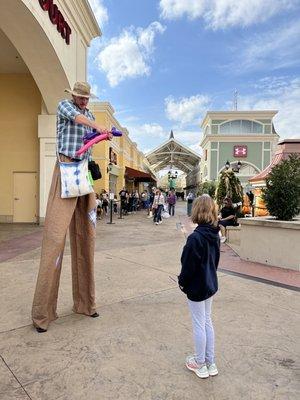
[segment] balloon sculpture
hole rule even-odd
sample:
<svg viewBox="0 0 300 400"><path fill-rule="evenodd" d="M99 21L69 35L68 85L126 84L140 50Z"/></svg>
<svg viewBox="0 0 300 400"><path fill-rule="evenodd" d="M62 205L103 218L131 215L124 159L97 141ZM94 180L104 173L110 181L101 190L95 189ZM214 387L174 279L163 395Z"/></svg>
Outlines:
<svg viewBox="0 0 300 400"><path fill-rule="evenodd" d="M109 136L108 136L110 132L114 137L118 137L122 136L122 132L118 130L114 127L112 127L111 131L103 133L101 133L95 129L91 132L85 134L83 138L84 144L76 153L76 155L80 155L85 152L92 146L97 143L104 140L107 140Z"/></svg>

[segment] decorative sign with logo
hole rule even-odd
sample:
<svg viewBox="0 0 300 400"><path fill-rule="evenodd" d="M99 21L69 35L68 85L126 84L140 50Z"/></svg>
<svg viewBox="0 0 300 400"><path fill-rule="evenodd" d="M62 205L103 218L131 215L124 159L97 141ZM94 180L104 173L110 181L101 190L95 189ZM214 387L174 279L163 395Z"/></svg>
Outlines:
<svg viewBox="0 0 300 400"><path fill-rule="evenodd" d="M247 146L245 145L235 145L233 149L233 156L239 158L243 157L247 157Z"/></svg>
<svg viewBox="0 0 300 400"><path fill-rule="evenodd" d="M68 46L70 43L71 28L65 20L62 14L58 8L56 4L53 3L53 0L38 0L42 9L45 11L48 11L49 18L52 23L53 24L57 26L57 29L60 34L65 41Z"/></svg>
<svg viewBox="0 0 300 400"><path fill-rule="evenodd" d="M117 155L113 150L111 146L109 149L109 159L110 163L117 165Z"/></svg>

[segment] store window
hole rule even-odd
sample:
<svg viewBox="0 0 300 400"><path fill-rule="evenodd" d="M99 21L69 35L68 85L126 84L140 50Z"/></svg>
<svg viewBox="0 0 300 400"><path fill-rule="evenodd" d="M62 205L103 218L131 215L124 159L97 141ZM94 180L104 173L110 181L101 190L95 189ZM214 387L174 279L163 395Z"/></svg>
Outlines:
<svg viewBox="0 0 300 400"><path fill-rule="evenodd" d="M220 133L223 134L258 134L263 133L263 125L260 123L254 121L246 120L233 120L220 125Z"/></svg>
<svg viewBox="0 0 300 400"><path fill-rule="evenodd" d="M110 163L117 165L117 155L113 150L111 146L109 149L109 159Z"/></svg>

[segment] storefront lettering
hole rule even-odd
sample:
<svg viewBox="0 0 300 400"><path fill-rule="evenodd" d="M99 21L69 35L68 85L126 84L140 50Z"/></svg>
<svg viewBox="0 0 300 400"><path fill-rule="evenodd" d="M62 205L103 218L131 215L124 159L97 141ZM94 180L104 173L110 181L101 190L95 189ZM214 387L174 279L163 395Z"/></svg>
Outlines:
<svg viewBox="0 0 300 400"><path fill-rule="evenodd" d="M57 29L68 46L70 43L71 28L65 20L62 14L59 10L56 4L53 4L53 0L39 0L40 5L41 7L44 11L48 11L49 18L52 23L53 24L57 26Z"/></svg>

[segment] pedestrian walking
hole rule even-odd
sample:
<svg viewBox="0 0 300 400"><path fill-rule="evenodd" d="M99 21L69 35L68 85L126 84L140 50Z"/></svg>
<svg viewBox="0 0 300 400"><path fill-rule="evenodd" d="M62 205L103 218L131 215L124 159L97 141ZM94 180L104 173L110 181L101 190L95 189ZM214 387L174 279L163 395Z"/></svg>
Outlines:
<svg viewBox="0 0 300 400"><path fill-rule="evenodd" d="M190 216L191 216L192 207L193 203L195 197L193 192L190 191L187 196L187 215Z"/></svg>
<svg viewBox="0 0 300 400"><path fill-rule="evenodd" d="M121 208L124 215L127 214L128 209L127 206L128 196L128 192L124 186L121 191L119 193L121 205Z"/></svg>
<svg viewBox="0 0 300 400"><path fill-rule="evenodd" d="M104 191L103 189L102 194L102 209L105 214L106 217L108 213L108 207L109 203L108 194L105 189Z"/></svg>
<svg viewBox="0 0 300 400"><path fill-rule="evenodd" d="M147 209L147 207L148 193L146 189L145 191L143 191L141 195L142 209Z"/></svg>
<svg viewBox="0 0 300 400"><path fill-rule="evenodd" d="M218 221L216 205L209 195L205 194L196 199L194 203L191 216L192 222L198 225L194 231L188 238L183 250L181 258L182 269L178 279L180 289L186 294L192 320L195 354L186 358L186 367L201 378L217 375L218 371L215 363L214 348L214 330L211 318L211 313L213 298L218 289L217 269L220 256L220 243Z"/></svg>
<svg viewBox="0 0 300 400"><path fill-rule="evenodd" d="M73 163L69 167L76 166L76 173L83 164L81 160L86 160L87 153L77 157L76 153L83 145L83 137L86 132L90 132L94 129L104 132L105 128L97 124L93 115L87 107L90 96L90 84L83 82L76 82L72 91L65 90L72 94L72 100L63 100L58 104L57 117L57 160L54 170L47 205L39 271L32 307L32 316L33 324L39 333L46 332L50 323L58 317L56 312L60 275L67 231L69 228L71 251L73 300L74 304L72 311L94 317L100 316L96 311L95 298L94 269L94 250L96 215L96 199L94 191L85 195L74 197L67 197L71 186L73 177L67 177L61 175L60 168L64 168L66 164ZM81 182L78 176L76 183L79 187ZM60 185L63 177L64 187ZM110 140L113 135L109 134Z"/></svg>
<svg viewBox="0 0 300 400"><path fill-rule="evenodd" d="M152 208L155 195L156 189L154 186L150 191L148 195L148 214L147 218L152 218L154 210Z"/></svg>
<svg viewBox="0 0 300 400"><path fill-rule="evenodd" d="M156 225L161 224L162 222L162 217L161 215L164 208L165 203L165 199L163 194L162 194L160 190L157 190L153 201L152 210L154 210L154 216L153 220Z"/></svg>
<svg viewBox="0 0 300 400"><path fill-rule="evenodd" d="M176 197L174 190L170 190L172 191L169 191L167 198L168 207L168 211L170 216L174 216L175 215L175 211Z"/></svg>
<svg viewBox="0 0 300 400"><path fill-rule="evenodd" d="M101 200L99 195L97 193L96 195L96 199L97 215L97 220L101 220L102 214L102 200Z"/></svg>

